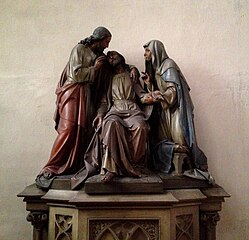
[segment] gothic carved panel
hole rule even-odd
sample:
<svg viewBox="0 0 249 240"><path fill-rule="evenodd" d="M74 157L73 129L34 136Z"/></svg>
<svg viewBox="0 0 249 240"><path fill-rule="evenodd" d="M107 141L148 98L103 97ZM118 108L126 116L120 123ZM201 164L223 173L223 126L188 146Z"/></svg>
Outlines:
<svg viewBox="0 0 249 240"><path fill-rule="evenodd" d="M71 240L72 238L72 216L67 215L63 215L57 214L55 216L55 238L53 239L60 240Z"/></svg>
<svg viewBox="0 0 249 240"><path fill-rule="evenodd" d="M89 227L89 239L94 240L159 240L159 219L138 220L140 219L124 219L126 220L118 219L111 219L113 220L105 219L97 219L99 220L90 219L88 227Z"/></svg>
<svg viewBox="0 0 249 240"><path fill-rule="evenodd" d="M193 238L193 215L191 214L188 214L184 215L180 215L176 217L176 240L192 240Z"/></svg>

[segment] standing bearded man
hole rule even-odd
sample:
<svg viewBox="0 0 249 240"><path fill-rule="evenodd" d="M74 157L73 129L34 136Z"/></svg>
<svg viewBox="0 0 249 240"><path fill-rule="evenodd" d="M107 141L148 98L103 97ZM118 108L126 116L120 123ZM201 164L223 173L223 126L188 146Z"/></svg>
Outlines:
<svg viewBox="0 0 249 240"><path fill-rule="evenodd" d="M75 173L81 167L82 159L92 135L92 123L95 111L95 103L98 93L95 88L102 84L98 82L101 69L106 58L103 53L104 49L108 47L112 36L109 30L104 27L99 27L94 30L92 35L79 42L72 50L68 63L63 72L60 81L56 90L57 98L57 110L55 115L56 129L58 134L53 146L49 160L38 175L36 179L37 186L43 188L49 188L55 176ZM94 85L94 93L90 88ZM102 76L102 82L105 78Z"/></svg>

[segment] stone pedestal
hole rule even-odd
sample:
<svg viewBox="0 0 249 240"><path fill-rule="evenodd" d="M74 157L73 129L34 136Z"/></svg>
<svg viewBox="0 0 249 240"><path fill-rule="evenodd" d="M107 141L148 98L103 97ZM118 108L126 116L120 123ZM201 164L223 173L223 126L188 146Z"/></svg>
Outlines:
<svg viewBox="0 0 249 240"><path fill-rule="evenodd" d="M34 229L33 240L40 240L68 239L77 240L124 240L183 240L187 239L196 240L215 240L216 232L216 224L219 219L218 213L221 209L224 198L229 196L221 187L217 185L213 187L188 189L165 189L162 193L138 194L108 194L90 195L86 194L84 190L78 191L51 189L47 192L41 191L34 184L27 187L23 192L17 196L24 197L29 214L27 219L32 223Z"/></svg>

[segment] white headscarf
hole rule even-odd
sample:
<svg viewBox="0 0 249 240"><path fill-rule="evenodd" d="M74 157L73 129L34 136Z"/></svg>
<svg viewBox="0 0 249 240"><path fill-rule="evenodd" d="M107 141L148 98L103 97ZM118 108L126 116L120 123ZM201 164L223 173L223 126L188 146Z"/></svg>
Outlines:
<svg viewBox="0 0 249 240"><path fill-rule="evenodd" d="M163 75L165 71L169 68L174 68L178 71L180 72L180 70L176 63L167 55L165 48L162 42L158 40L151 40L142 47L147 48L151 51L152 55L152 64L154 69L158 74Z"/></svg>
<svg viewBox="0 0 249 240"><path fill-rule="evenodd" d="M152 64L155 71L159 71L160 72L159 70L161 66L164 61L164 60L168 58L166 51L162 42L158 40L151 40L142 47L147 48L151 51L152 55Z"/></svg>

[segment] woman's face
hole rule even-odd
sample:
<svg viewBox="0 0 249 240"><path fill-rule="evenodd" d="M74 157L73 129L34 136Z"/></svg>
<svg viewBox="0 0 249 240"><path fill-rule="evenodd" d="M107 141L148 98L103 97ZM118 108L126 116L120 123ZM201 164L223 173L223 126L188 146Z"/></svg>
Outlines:
<svg viewBox="0 0 249 240"><path fill-rule="evenodd" d="M147 48L145 48L144 57L145 61L151 61L152 57L152 52Z"/></svg>

